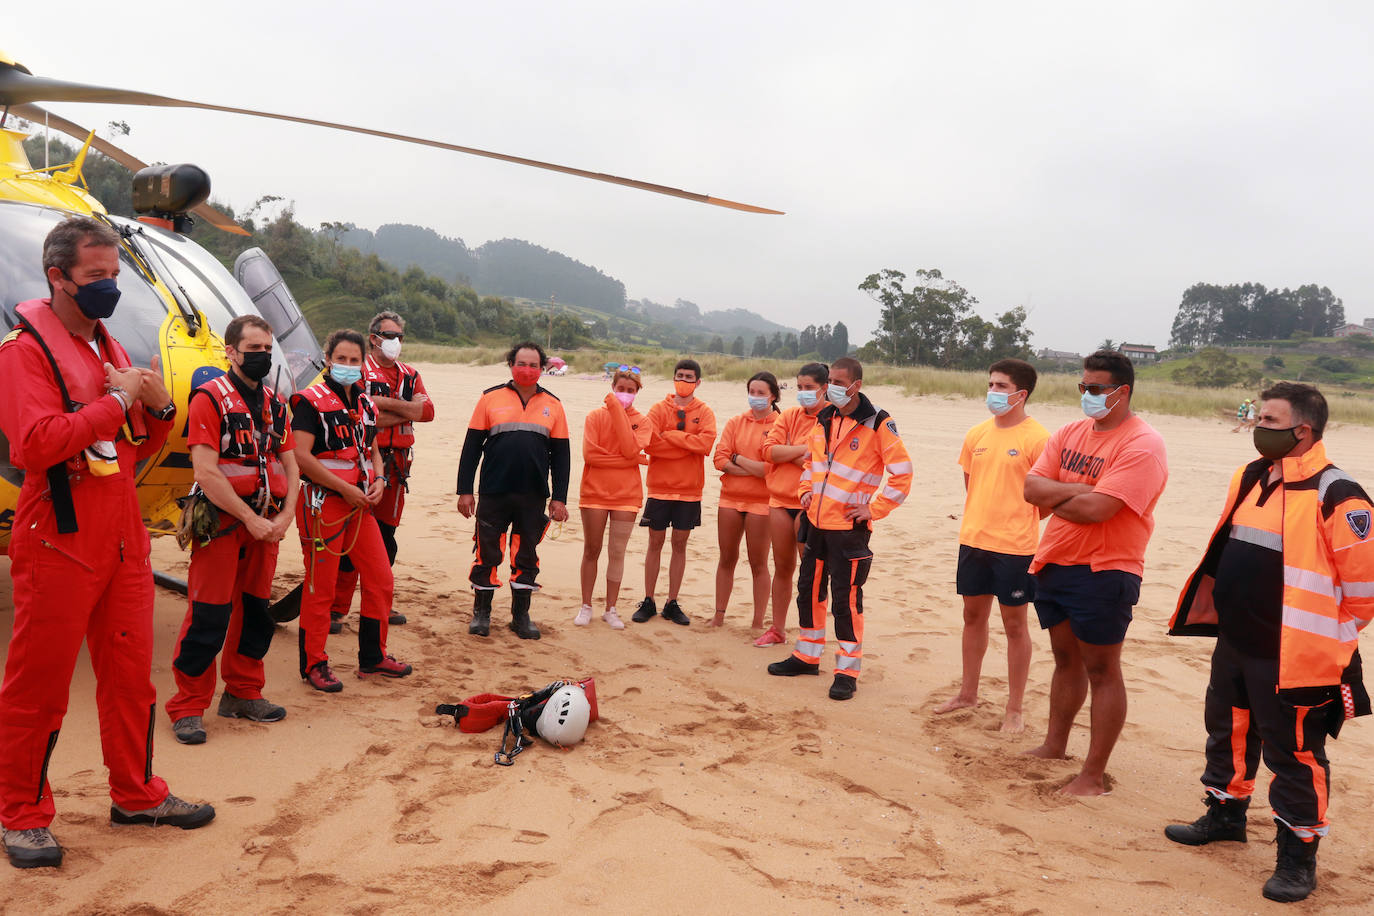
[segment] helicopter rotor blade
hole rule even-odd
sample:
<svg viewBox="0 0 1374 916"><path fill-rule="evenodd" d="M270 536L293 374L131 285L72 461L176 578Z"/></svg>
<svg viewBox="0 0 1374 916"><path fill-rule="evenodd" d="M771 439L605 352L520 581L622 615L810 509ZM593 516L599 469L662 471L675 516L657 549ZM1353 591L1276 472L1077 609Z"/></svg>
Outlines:
<svg viewBox="0 0 1374 916"><path fill-rule="evenodd" d="M18 105L40 101L100 103L197 109L260 117L345 131L448 150L562 173L698 202L753 213L781 215L781 211L669 187L663 185L460 145L369 128L315 119L179 99L148 93L82 84L34 76L13 67L0 67L0 104Z"/></svg>
<svg viewBox="0 0 1374 916"><path fill-rule="evenodd" d="M45 122L50 127L83 143L89 134L89 130L75 123L31 103L13 105L10 110L13 114L35 123ZM244 236L252 235L230 217L208 204L201 204L189 211L206 223L220 230ZM117 146L97 136L90 143L94 149L133 172L146 168L148 164Z"/></svg>

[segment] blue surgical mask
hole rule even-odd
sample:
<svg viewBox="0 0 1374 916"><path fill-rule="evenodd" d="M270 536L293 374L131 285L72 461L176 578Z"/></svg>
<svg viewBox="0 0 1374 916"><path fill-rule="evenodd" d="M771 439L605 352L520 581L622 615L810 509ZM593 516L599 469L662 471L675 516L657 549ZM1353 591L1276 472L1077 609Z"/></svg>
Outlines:
<svg viewBox="0 0 1374 916"><path fill-rule="evenodd" d="M760 411L768 408L771 402L770 398L763 396L755 396L749 395L747 399L750 409L756 411Z"/></svg>
<svg viewBox="0 0 1374 916"><path fill-rule="evenodd" d="M330 370L331 378L336 382L345 387L350 386L360 380L362 372L361 366L348 366L340 364L332 364Z"/></svg>
<svg viewBox="0 0 1374 916"><path fill-rule="evenodd" d="M103 320L111 316L120 298L120 291L114 278L105 278L83 285L76 285L76 291L73 297L83 315L92 320Z"/></svg>
<svg viewBox="0 0 1374 916"><path fill-rule="evenodd" d="M797 390L796 395L797 402L800 406L807 409L814 407L819 401L819 391L813 390Z"/></svg>
<svg viewBox="0 0 1374 916"><path fill-rule="evenodd" d="M852 398L847 392L847 387L838 385L832 383L827 386L827 399L837 408L842 408L848 405Z"/></svg>
<svg viewBox="0 0 1374 916"><path fill-rule="evenodd" d="M1002 392L988 391L986 397L986 405L988 410L995 416L1002 416L1011 410L1012 406L1009 402L1009 394Z"/></svg>
<svg viewBox="0 0 1374 916"><path fill-rule="evenodd" d="M1103 419L1110 413L1111 409L1107 404L1108 393L1093 395L1086 392L1081 395L1081 407L1086 416L1095 420Z"/></svg>

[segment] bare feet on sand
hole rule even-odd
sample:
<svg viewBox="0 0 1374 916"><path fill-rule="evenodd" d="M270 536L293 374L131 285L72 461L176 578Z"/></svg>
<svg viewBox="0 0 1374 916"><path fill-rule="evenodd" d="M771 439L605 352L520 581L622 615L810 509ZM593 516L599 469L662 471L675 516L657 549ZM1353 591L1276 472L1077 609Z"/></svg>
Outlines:
<svg viewBox="0 0 1374 916"><path fill-rule="evenodd" d="M725 611L716 611L713 617L706 625L709 627L723 627L725 620Z"/></svg>
<svg viewBox="0 0 1374 916"><path fill-rule="evenodd" d="M1060 790L1061 794L1077 796L1098 796L1109 794L1109 790L1105 787L1103 779L1085 776L1081 773Z"/></svg>
<svg viewBox="0 0 1374 916"><path fill-rule="evenodd" d="M1025 726L1022 713L1007 711L1004 716L1002 724L999 731L1006 734L1019 734L1025 731Z"/></svg>
<svg viewBox="0 0 1374 916"><path fill-rule="evenodd" d="M1071 759L1066 753L1049 748L1047 745L1042 745L1033 749L1023 752L1023 755L1036 757L1043 759Z"/></svg>
<svg viewBox="0 0 1374 916"><path fill-rule="evenodd" d="M960 709L975 707L977 704L977 698L968 699L961 695L958 695L946 701L935 709L934 714L941 715Z"/></svg>

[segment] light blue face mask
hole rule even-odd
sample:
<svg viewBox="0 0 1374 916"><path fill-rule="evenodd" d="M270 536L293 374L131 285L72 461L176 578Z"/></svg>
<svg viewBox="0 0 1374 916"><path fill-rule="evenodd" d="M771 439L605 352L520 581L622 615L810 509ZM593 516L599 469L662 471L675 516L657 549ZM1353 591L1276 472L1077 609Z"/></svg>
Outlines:
<svg viewBox="0 0 1374 916"><path fill-rule="evenodd" d="M1081 395L1081 406L1085 415L1091 419L1098 420L1105 418L1112 410L1107 404L1108 393L1094 395L1086 392Z"/></svg>
<svg viewBox="0 0 1374 916"><path fill-rule="evenodd" d="M332 379L341 385L348 387L361 379L362 370L360 366L349 366L338 364L331 364L330 373Z"/></svg>
<svg viewBox="0 0 1374 916"><path fill-rule="evenodd" d="M991 413L996 416L1002 416L1011 410L1012 406L1009 402L1009 394L1002 392L988 391L986 397L986 406Z"/></svg>
<svg viewBox="0 0 1374 916"><path fill-rule="evenodd" d="M840 409L846 406L852 400L851 396L847 394L847 387L834 384L827 385L827 397L831 404Z"/></svg>
<svg viewBox="0 0 1374 916"><path fill-rule="evenodd" d="M819 401L819 391L813 390L798 390L796 393L796 398L799 405L807 409L814 407Z"/></svg>
<svg viewBox="0 0 1374 916"><path fill-rule="evenodd" d="M760 411L768 408L771 402L771 398L764 396L755 396L749 395L747 399L750 409L756 411Z"/></svg>

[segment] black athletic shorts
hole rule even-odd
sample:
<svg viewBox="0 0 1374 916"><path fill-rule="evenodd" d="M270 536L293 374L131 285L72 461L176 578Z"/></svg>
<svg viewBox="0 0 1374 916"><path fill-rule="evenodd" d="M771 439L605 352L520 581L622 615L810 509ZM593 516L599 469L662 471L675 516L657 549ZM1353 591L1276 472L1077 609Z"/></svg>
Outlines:
<svg viewBox="0 0 1374 916"><path fill-rule="evenodd" d="M701 526L701 501L689 501L667 500L650 497L646 501L640 525L656 531L663 531L670 527L679 530L688 530Z"/></svg>
<svg viewBox="0 0 1374 916"><path fill-rule="evenodd" d="M1075 637L1085 643L1104 646L1122 643L1133 617L1132 609L1139 599L1141 580L1139 576L1120 570L1104 570L1094 573L1088 565L1064 566L1048 563L1035 576L1036 586L1035 607L1041 627L1046 630L1068 619Z"/></svg>
<svg viewBox="0 0 1374 916"><path fill-rule="evenodd" d="M1002 606L1025 605L1035 598L1035 582L1027 571L1033 557L1029 555L1010 555L959 544L955 591L962 596L994 595Z"/></svg>

